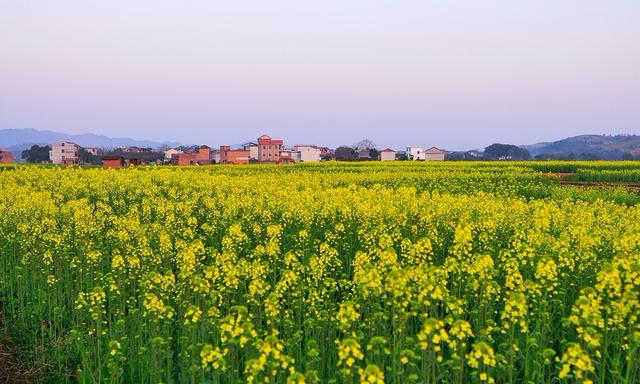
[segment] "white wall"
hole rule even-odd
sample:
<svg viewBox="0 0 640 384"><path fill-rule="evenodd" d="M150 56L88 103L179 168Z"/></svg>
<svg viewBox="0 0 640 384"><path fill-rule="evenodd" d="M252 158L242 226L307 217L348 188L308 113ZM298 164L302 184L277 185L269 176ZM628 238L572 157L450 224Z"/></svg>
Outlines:
<svg viewBox="0 0 640 384"><path fill-rule="evenodd" d="M317 162L321 160L320 155L321 151L316 146L310 145L296 145L295 150L300 153L300 162Z"/></svg>

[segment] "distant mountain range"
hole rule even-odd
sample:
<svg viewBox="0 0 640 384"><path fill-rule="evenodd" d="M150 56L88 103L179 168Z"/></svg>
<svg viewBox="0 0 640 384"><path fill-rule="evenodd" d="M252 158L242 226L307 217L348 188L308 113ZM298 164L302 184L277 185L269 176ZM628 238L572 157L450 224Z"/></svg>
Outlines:
<svg viewBox="0 0 640 384"><path fill-rule="evenodd" d="M0 148L5 148L15 153L17 159L19 159L21 151L30 147L35 144L41 145L54 143L63 140L67 140L84 147L112 148L132 146L157 148L166 145L173 147L182 144L175 142L160 142L149 140L139 140L127 138L113 138L102 135L92 134L70 134L44 130L39 130L28 128L23 129L0 129Z"/></svg>
<svg viewBox="0 0 640 384"><path fill-rule="evenodd" d="M592 155L599 158L604 159L614 160L633 157L636 158L640 157L640 135L581 135L552 142L546 142L530 145L525 145L521 146L529 151L533 157L540 155L552 155L558 157L568 157L572 155L579 157L583 155Z"/></svg>

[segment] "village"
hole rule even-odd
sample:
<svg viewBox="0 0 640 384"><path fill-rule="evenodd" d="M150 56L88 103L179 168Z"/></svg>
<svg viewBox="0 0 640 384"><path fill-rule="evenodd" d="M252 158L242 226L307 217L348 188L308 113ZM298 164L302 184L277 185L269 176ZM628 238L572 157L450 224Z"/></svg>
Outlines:
<svg viewBox="0 0 640 384"><path fill-rule="evenodd" d="M89 147L83 147L71 141L60 141L50 145L48 162L57 165L101 165L105 168L116 168L145 165L174 165L179 166L221 164L288 164L334 160L381 161L409 160L416 161L443 161L447 152L436 147L427 148L412 146L400 151L389 148L378 150L371 145L365 148L354 148L345 146L333 149L312 144L298 144L288 147L282 139L275 139L267 135L262 135L255 140L235 147L223 144L216 149L206 145L173 148L127 147L112 149ZM0 164L12 163L16 161L14 154L7 150L0 149Z"/></svg>

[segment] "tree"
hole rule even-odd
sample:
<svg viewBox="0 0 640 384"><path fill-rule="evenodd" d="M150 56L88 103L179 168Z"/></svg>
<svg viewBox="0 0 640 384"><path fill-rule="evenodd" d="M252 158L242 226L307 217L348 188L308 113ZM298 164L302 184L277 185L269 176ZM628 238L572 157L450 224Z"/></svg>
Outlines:
<svg viewBox="0 0 640 384"><path fill-rule="evenodd" d="M484 152L486 156L496 160L528 160L532 158L528 150L514 145L506 144L501 144L497 143L486 147Z"/></svg>
<svg viewBox="0 0 640 384"><path fill-rule="evenodd" d="M197 152L200 147L199 145L195 145L185 146L184 145L176 147L176 149L185 153Z"/></svg>
<svg viewBox="0 0 640 384"><path fill-rule="evenodd" d="M374 148L370 148L369 151L369 155L370 159L375 160L377 160L379 156L379 152L378 150Z"/></svg>
<svg viewBox="0 0 640 384"><path fill-rule="evenodd" d="M100 164L100 159L96 156L89 152L85 149L81 147L79 149L79 159L81 163L86 164Z"/></svg>
<svg viewBox="0 0 640 384"><path fill-rule="evenodd" d="M445 160L458 161L466 160L465 159L465 154L462 152L453 152L445 154Z"/></svg>
<svg viewBox="0 0 640 384"><path fill-rule="evenodd" d="M359 151L367 149L369 150L377 148L376 144L372 141L368 139L363 139L354 145L355 150L359 152Z"/></svg>
<svg viewBox="0 0 640 384"><path fill-rule="evenodd" d="M341 161L351 161L357 159L357 153L353 148L346 146L339 146L335 151L335 159Z"/></svg>
<svg viewBox="0 0 640 384"><path fill-rule="evenodd" d="M21 158L26 161L32 163L37 163L50 161L49 153L52 147L47 145L45 146L34 145L29 149L23 150L21 154Z"/></svg>

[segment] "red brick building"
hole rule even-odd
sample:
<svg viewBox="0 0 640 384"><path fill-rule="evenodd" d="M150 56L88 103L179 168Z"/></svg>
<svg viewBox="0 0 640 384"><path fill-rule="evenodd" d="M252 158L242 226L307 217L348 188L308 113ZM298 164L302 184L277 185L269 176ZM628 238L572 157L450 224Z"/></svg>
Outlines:
<svg viewBox="0 0 640 384"><path fill-rule="evenodd" d="M234 150L231 149L230 146L221 146L220 149L220 160L219 160L221 164L248 164L250 157L250 151L242 149Z"/></svg>
<svg viewBox="0 0 640 384"><path fill-rule="evenodd" d="M199 165L207 165L211 163L211 148L205 145L201 145L196 154L196 160Z"/></svg>
<svg viewBox="0 0 640 384"><path fill-rule="evenodd" d="M103 157L102 160L103 168L121 168L124 164L124 158L122 157Z"/></svg>
<svg viewBox="0 0 640 384"><path fill-rule="evenodd" d="M138 158L126 158L122 156L106 156L102 158L103 168L112 168L116 169L124 167L135 166L142 165L142 160Z"/></svg>
<svg viewBox="0 0 640 384"><path fill-rule="evenodd" d="M13 153L7 150L1 149L0 150L0 163L5 164L12 163L14 159L13 158Z"/></svg>
<svg viewBox="0 0 640 384"><path fill-rule="evenodd" d="M175 158L177 165L207 165L211 163L211 150L209 146L204 145L199 147L197 152L181 153L172 155L172 162Z"/></svg>
<svg viewBox="0 0 640 384"><path fill-rule="evenodd" d="M283 144L283 140L279 139L273 139L267 135L263 135L258 138L258 162L276 163L280 162L280 153L282 149Z"/></svg>

